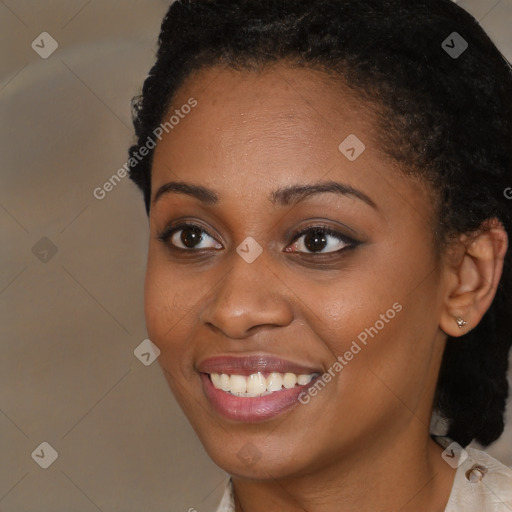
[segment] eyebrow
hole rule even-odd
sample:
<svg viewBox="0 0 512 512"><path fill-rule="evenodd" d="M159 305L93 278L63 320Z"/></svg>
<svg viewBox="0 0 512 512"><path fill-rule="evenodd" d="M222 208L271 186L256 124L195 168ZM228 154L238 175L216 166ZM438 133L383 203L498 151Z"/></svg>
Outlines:
<svg viewBox="0 0 512 512"><path fill-rule="evenodd" d="M313 195L324 193L333 193L356 198L364 202L373 208L378 209L374 201L367 195L352 186L332 181L301 185L299 184L281 188L271 193L269 200L275 205L286 206L296 204ZM205 204L211 206L217 205L220 201L218 196L214 191L203 186L182 182L173 181L163 185L158 189L152 202L154 204L162 197L171 193L188 195L194 197Z"/></svg>

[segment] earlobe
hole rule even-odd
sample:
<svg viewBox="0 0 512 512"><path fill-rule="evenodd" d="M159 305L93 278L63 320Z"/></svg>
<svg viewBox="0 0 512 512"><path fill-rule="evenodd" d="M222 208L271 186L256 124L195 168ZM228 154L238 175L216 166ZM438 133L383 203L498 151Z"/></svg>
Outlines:
<svg viewBox="0 0 512 512"><path fill-rule="evenodd" d="M440 327L443 332L449 336L454 338L459 337L463 335L468 333L473 328L467 320L460 316L454 316L443 312L440 323Z"/></svg>
<svg viewBox="0 0 512 512"><path fill-rule="evenodd" d="M440 324L441 330L451 337L459 337L467 333L478 324L492 303L502 274L504 258L507 250L508 238L502 224L496 219L492 219L483 224L481 229L469 236L462 235L457 242L465 247L463 254L456 262L447 263L446 270L448 274L447 285L444 308L441 313Z"/></svg>

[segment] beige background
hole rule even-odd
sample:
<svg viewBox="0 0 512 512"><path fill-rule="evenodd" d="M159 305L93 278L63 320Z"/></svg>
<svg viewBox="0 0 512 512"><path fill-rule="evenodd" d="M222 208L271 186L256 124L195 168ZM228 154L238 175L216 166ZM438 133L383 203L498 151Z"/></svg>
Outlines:
<svg viewBox="0 0 512 512"><path fill-rule="evenodd" d="M2 236L0 263L1 352L0 363L0 512L187 511L193 507L199 512L214 511L227 476L209 460L173 398L156 363L146 367L132 354L146 336L143 314L143 282L146 251L147 223L141 195L126 177L102 201L95 198L92 193L124 164L132 135L130 100L138 91L153 60L160 23L170 2L161 0L0 0L0 136L1 152L0 225ZM512 60L512 0L470 0L459 2L476 16L508 58ZM487 451L512 466L512 421L509 407L507 433ZM47 469L40 468L30 455L45 440L58 452L58 459ZM30 46L40 33L47 32L58 42L58 49L47 59L41 58Z"/></svg>

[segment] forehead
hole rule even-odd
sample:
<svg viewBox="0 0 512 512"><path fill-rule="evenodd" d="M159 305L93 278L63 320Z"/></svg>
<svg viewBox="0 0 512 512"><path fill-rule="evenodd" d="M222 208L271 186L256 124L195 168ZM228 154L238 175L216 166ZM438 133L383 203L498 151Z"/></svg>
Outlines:
<svg viewBox="0 0 512 512"><path fill-rule="evenodd" d="M313 202L303 204L296 215L305 215L311 206L311 215L354 214L364 222L370 222L370 218L360 210L373 203L373 211L397 230L404 231L404 218L413 225L415 230L431 229L435 222L435 193L423 179L406 177L401 167L377 145L377 113L350 90L320 72L304 68L295 69L282 66L259 72L252 72L213 68L192 75L177 92L167 115L175 115L177 123L163 135L155 150L152 174L152 198L170 182L179 182L207 188L218 197L219 201L208 205L189 194L164 194L173 201L163 199L153 203L151 217L157 219L176 203L187 209L193 205L208 209L208 214L228 218L239 227L271 219L275 212L271 198L275 192L293 187L334 182L350 190L355 190L370 199L366 206L352 194L328 194L309 196ZM357 150L356 158L347 158L347 143ZM182 108L192 100L197 103L193 109Z"/></svg>
<svg viewBox="0 0 512 512"><path fill-rule="evenodd" d="M371 110L346 87L319 70L276 65L257 72L214 67L197 72L189 77L174 96L170 110L164 117L164 121L192 99L198 103L191 112L180 117L179 123L163 136L155 151L153 171L153 191L173 172L175 178L184 174L203 180L220 179L223 175L234 174L247 178L258 176L271 180L277 178L286 180L286 176L301 177L305 180L325 174L337 163L342 163L339 144L350 135L356 135L375 156L378 151L372 141L376 124Z"/></svg>

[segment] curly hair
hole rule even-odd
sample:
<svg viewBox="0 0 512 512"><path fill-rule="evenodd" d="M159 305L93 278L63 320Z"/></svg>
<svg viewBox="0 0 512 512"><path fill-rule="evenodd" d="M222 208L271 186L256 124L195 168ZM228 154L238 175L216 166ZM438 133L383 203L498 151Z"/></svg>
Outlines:
<svg viewBox="0 0 512 512"><path fill-rule="evenodd" d="M194 71L220 65L238 69L258 69L273 62L288 61L298 66L321 69L350 88L361 100L378 107L378 138L375 142L409 174L418 174L429 183L439 203L435 231L443 242L455 234L470 233L480 228L487 219L497 218L511 237L512 205L503 192L512 185L512 73L510 65L474 18L450 0L249 0L178 0L171 4L162 24L156 61L145 80L141 94L133 101L133 119L137 141L129 150L130 178L142 189L147 214L150 210L152 148L142 158L139 153L163 119L177 90ZM493 303L479 324L458 342L447 342L438 378L434 407L448 422L448 436L465 447L474 439L486 446L496 440L504 430L504 412L508 391L508 356L512 342L510 319L512 308L511 250L507 252L504 264L504 272ZM454 31L469 44L461 55L451 55L443 47L445 41L454 47Z"/></svg>

